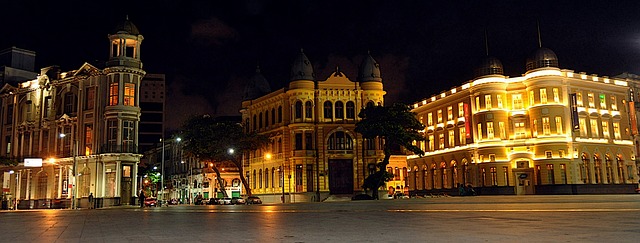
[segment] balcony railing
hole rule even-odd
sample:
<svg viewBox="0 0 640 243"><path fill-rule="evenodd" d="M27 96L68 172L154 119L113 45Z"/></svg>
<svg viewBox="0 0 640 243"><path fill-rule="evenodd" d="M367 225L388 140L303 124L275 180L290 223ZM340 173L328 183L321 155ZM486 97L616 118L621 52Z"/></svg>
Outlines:
<svg viewBox="0 0 640 243"><path fill-rule="evenodd" d="M128 145L119 145L105 144L101 146L101 152L104 153L138 153L138 146L134 144Z"/></svg>

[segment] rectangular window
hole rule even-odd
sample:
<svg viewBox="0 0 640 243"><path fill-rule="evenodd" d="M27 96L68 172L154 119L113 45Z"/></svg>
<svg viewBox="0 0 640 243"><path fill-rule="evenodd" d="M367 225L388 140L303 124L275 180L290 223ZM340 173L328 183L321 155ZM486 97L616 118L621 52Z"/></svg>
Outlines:
<svg viewBox="0 0 640 243"><path fill-rule="evenodd" d="M563 184L567 184L566 165L567 164L560 164L561 168L561 180Z"/></svg>
<svg viewBox="0 0 640 243"><path fill-rule="evenodd" d="M13 120L13 118L14 104L8 104L7 107L6 113L6 117L5 124L12 124Z"/></svg>
<svg viewBox="0 0 640 243"><path fill-rule="evenodd" d="M429 139L428 143L429 147L429 151L434 151L434 137L433 135L429 135Z"/></svg>
<svg viewBox="0 0 640 243"><path fill-rule="evenodd" d="M526 138L525 122L514 122L515 138L518 139Z"/></svg>
<svg viewBox="0 0 640 243"><path fill-rule="evenodd" d="M558 116L556 117L555 118L556 132L558 135L563 134L563 128L562 121L562 117Z"/></svg>
<svg viewBox="0 0 640 243"><path fill-rule="evenodd" d="M535 101L534 92L532 89L530 92L529 90L529 106L531 106L535 105Z"/></svg>
<svg viewBox="0 0 640 243"><path fill-rule="evenodd" d="M90 87L86 89L85 109L88 110L93 110L95 105L95 87Z"/></svg>
<svg viewBox="0 0 640 243"><path fill-rule="evenodd" d="M313 148L313 140L312 135L314 134L309 133L305 133L305 149L308 150L312 150Z"/></svg>
<svg viewBox="0 0 640 243"><path fill-rule="evenodd" d="M116 82L114 82L110 84L109 91L109 105L114 106L118 104L118 83Z"/></svg>
<svg viewBox="0 0 640 243"><path fill-rule="evenodd" d="M509 186L509 181L508 170L508 166L504 166L502 167L503 171L503 176L505 183L506 186Z"/></svg>
<svg viewBox="0 0 640 243"><path fill-rule="evenodd" d="M604 138L609 138L610 136L608 124L608 121L602 121L602 130Z"/></svg>
<svg viewBox="0 0 640 243"><path fill-rule="evenodd" d="M555 184L555 182L554 169L553 164L547 164L547 179L549 184Z"/></svg>
<svg viewBox="0 0 640 243"><path fill-rule="evenodd" d="M550 121L549 117L543 117L542 120L543 130L543 134L546 135L550 135Z"/></svg>
<svg viewBox="0 0 640 243"><path fill-rule="evenodd" d="M485 107L487 110L492 109L491 95L485 95L484 100L485 98Z"/></svg>
<svg viewBox="0 0 640 243"><path fill-rule="evenodd" d="M499 135L501 139L506 139L507 137L506 130L504 122L499 122L499 129L500 133Z"/></svg>
<svg viewBox="0 0 640 243"><path fill-rule="evenodd" d="M559 152L559 157L562 158L564 158L565 152L564 150L559 150L558 154Z"/></svg>
<svg viewBox="0 0 640 243"><path fill-rule="evenodd" d="M478 122L477 127L478 140L482 140L482 125L483 124L479 123Z"/></svg>
<svg viewBox="0 0 640 243"><path fill-rule="evenodd" d="M122 151L125 152L136 152L135 142L134 144L136 134L135 127L135 122L131 120L123 120L122 123L123 124L122 129Z"/></svg>
<svg viewBox="0 0 640 243"><path fill-rule="evenodd" d="M501 95L496 95L497 107L500 109L504 108L503 107L502 99Z"/></svg>
<svg viewBox="0 0 640 243"><path fill-rule="evenodd" d="M428 115L427 122L428 126L433 126L433 113L428 113Z"/></svg>
<svg viewBox="0 0 640 243"><path fill-rule="evenodd" d="M552 151L545 151L545 154L546 158L552 158L553 154L552 156Z"/></svg>
<svg viewBox="0 0 640 243"><path fill-rule="evenodd" d="M606 96L605 94L601 94L599 95L600 103L600 109L604 109L603 110L607 109L606 100Z"/></svg>
<svg viewBox="0 0 640 243"><path fill-rule="evenodd" d="M618 122L613 122L614 136L614 138L618 140L621 139L620 126Z"/></svg>
<svg viewBox="0 0 640 243"><path fill-rule="evenodd" d="M125 83L124 88L124 92L123 101L124 105L129 106L135 106L135 91L136 89L135 84L131 83Z"/></svg>
<svg viewBox="0 0 640 243"><path fill-rule="evenodd" d="M437 113L437 115L438 123L442 123L443 121L443 117L442 110L438 110Z"/></svg>
<svg viewBox="0 0 640 243"><path fill-rule="evenodd" d="M459 144L462 145L466 144L466 131L465 127L460 127L459 130Z"/></svg>
<svg viewBox="0 0 640 243"><path fill-rule="evenodd" d="M533 137L537 137L538 135L537 119L536 121L535 118L532 122L532 127Z"/></svg>
<svg viewBox="0 0 640 243"><path fill-rule="evenodd" d="M458 117L464 117L464 103L462 102L461 101L458 105Z"/></svg>
<svg viewBox="0 0 640 243"><path fill-rule="evenodd" d="M579 120L580 132L580 136L582 137L586 137L587 135L587 130L586 119L584 118L580 118Z"/></svg>
<svg viewBox="0 0 640 243"><path fill-rule="evenodd" d="M547 92L546 88L542 88L544 89L540 89L540 101L542 104L546 104L547 102Z"/></svg>
<svg viewBox="0 0 640 243"><path fill-rule="evenodd" d="M107 137L109 148L111 153L117 144L118 128L118 121L116 120L110 120L107 122L108 130L108 139Z"/></svg>
<svg viewBox="0 0 640 243"><path fill-rule="evenodd" d="M588 100L589 108L595 108L594 94L592 93L588 93Z"/></svg>
<svg viewBox="0 0 640 243"><path fill-rule="evenodd" d="M519 110L523 109L523 105L522 96L521 94L513 94L512 97L512 105L514 110Z"/></svg>
<svg viewBox="0 0 640 243"><path fill-rule="evenodd" d="M84 154L87 156L92 154L92 150L93 134L93 125L89 124L86 124L85 127L85 149Z"/></svg>
<svg viewBox="0 0 640 243"><path fill-rule="evenodd" d="M497 174L496 167L490 167L491 179L491 184L492 186L496 186L498 185L497 180Z"/></svg>
<svg viewBox="0 0 640 243"><path fill-rule="evenodd" d="M494 139L494 135L493 122L487 122L487 138L490 139Z"/></svg>
<svg viewBox="0 0 640 243"><path fill-rule="evenodd" d="M52 105L52 97L50 96L46 96L44 102L44 106L43 110L44 114L44 118L48 118L51 113Z"/></svg>
<svg viewBox="0 0 640 243"><path fill-rule="evenodd" d="M477 96L475 98L475 110L478 111L480 110L480 98L481 97Z"/></svg>
<svg viewBox="0 0 640 243"><path fill-rule="evenodd" d="M448 147L451 148L455 147L455 129L454 131L453 129L448 131Z"/></svg>
<svg viewBox="0 0 640 243"><path fill-rule="evenodd" d="M599 137L598 127L597 120L595 119L590 119L589 121L591 129L591 137L595 138Z"/></svg>
<svg viewBox="0 0 640 243"><path fill-rule="evenodd" d="M618 110L617 105L616 98L613 94L611 97L610 95L611 102L610 100L611 104L611 109L615 111Z"/></svg>
<svg viewBox="0 0 640 243"><path fill-rule="evenodd" d="M73 93L69 92L64 95L64 113L66 114L70 114L74 112L75 112L74 106L75 100L75 96ZM28 109L32 106L28 105L27 107Z"/></svg>
<svg viewBox="0 0 640 243"><path fill-rule="evenodd" d="M296 133L295 136L295 150L302 150L303 148L303 134L301 133Z"/></svg>
<svg viewBox="0 0 640 243"><path fill-rule="evenodd" d="M578 92L577 94L576 92L576 98L577 106L583 106L583 102L582 93Z"/></svg>
<svg viewBox="0 0 640 243"><path fill-rule="evenodd" d="M560 103L559 94L559 89L557 88L553 88L553 98L555 103Z"/></svg>
<svg viewBox="0 0 640 243"><path fill-rule="evenodd" d="M453 110L452 106L449 106L447 109L448 121L454 120L453 119Z"/></svg>
<svg viewBox="0 0 640 243"><path fill-rule="evenodd" d="M444 149L444 141L445 143L444 134L442 133L440 134L439 135L439 149Z"/></svg>
<svg viewBox="0 0 640 243"><path fill-rule="evenodd" d="M489 154L488 158L489 156L489 159L490 162L495 162L496 160L496 155L494 154Z"/></svg>

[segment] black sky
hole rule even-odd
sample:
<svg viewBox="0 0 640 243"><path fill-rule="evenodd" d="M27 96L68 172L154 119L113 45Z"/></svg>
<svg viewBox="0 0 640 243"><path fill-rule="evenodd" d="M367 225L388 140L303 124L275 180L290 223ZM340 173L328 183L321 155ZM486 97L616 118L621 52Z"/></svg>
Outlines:
<svg viewBox="0 0 640 243"><path fill-rule="evenodd" d="M212 113L220 115L237 115L244 85L258 63L273 90L285 87L289 80L290 64L301 47L314 65L317 78L323 81L337 66L354 81L357 75L356 68L367 51L380 63L388 101L411 103L461 84L473 78L473 69L485 55L485 30L488 37L489 55L502 60L506 75L518 76L524 73L525 59L538 48L537 20L540 24L542 45L553 50L559 58L560 67L602 76L613 76L623 72L640 73L640 3L636 1L349 1L274 1L252 0L226 1L55 1L12 0L1 4L0 50L12 46L37 51L37 68L59 64L63 70L77 69L82 63L106 59L108 54L107 34L127 15L144 36L141 58L148 73L167 73L169 122L170 127L177 127L183 117L193 113Z"/></svg>

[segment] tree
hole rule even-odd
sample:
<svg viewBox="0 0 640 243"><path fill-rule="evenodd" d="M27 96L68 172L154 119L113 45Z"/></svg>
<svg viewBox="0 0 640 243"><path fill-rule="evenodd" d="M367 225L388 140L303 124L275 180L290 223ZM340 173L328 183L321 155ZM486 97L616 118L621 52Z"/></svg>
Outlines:
<svg viewBox="0 0 640 243"><path fill-rule="evenodd" d="M384 185L393 176L385 170L392 153L391 149L399 146L421 156L424 155L424 151L414 144L414 142L421 141L425 141L424 136L420 133L425 127L416 117L406 104L396 103L389 107L377 106L368 106L359 113L360 120L356 125L355 131L361 134L366 139L373 139L377 138L385 140L383 150L385 156L383 160L376 165L377 171L366 178L363 185L365 190L372 189L374 198L378 198L378 188Z"/></svg>
<svg viewBox="0 0 640 243"><path fill-rule="evenodd" d="M251 196L251 189L244 175L243 167L241 158L244 153L261 148L267 145L269 141L267 137L256 133L244 133L242 125L232 122L221 122L212 117L207 115L203 116L193 116L186 121L182 128L182 136L184 143L184 151L189 155L194 156L202 160L217 164L227 162L232 162L238 169L240 178L249 196ZM216 166L213 166L213 170L216 174L220 185L225 185L219 171ZM226 198L226 190L222 190Z"/></svg>

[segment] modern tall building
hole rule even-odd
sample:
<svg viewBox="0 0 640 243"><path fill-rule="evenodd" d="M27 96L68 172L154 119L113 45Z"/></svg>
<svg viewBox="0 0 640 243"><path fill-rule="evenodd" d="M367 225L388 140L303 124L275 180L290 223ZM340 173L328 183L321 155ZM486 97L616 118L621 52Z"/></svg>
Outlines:
<svg viewBox="0 0 640 243"><path fill-rule="evenodd" d="M160 142L163 137L164 132L166 91L165 84L165 74L147 74L141 79L140 90L140 101L141 115L139 125L139 147L140 151L145 151L153 147Z"/></svg>
<svg viewBox="0 0 640 243"><path fill-rule="evenodd" d="M34 79L38 76L35 70L35 62L36 52L15 47L0 50L0 86L1 86L7 83L15 86L17 83Z"/></svg>
<svg viewBox="0 0 640 243"><path fill-rule="evenodd" d="M137 146L140 114L139 94L141 78L145 75L140 57L140 48L143 38L134 24L127 19L121 22L113 32L108 35L108 48L109 58L103 70L87 63L74 70L64 72L57 67L44 68L36 79L22 82L15 86L7 84L0 90L1 108L0 155L19 164L14 166L2 166L3 182L8 182L11 200L17 199L18 208L40 208L78 206L86 208L89 194L93 194L100 206L116 205L133 203L137 193L136 175L140 156ZM79 199L72 203L73 198Z"/></svg>
<svg viewBox="0 0 640 243"><path fill-rule="evenodd" d="M253 193L261 196L264 201L277 202L284 200L288 202L316 201L334 194L352 194L357 191L361 191L364 179L375 170L375 164L384 157L381 144L379 140L365 140L354 131L358 113L366 106L383 105L385 92L378 63L368 54L360 66L357 81L352 81L338 69L325 80L316 80L313 68L307 56L301 51L292 64L289 86L272 92L259 69L246 92L241 111L244 126L248 132L256 132L268 136L272 142L268 148L248 153L243 156L244 169Z"/></svg>
<svg viewBox="0 0 640 243"><path fill-rule="evenodd" d="M526 73L518 77L504 76L501 62L494 58L487 58L478 69L474 79L462 85L414 104L413 110L426 127L424 134L428 140L420 145L426 152L424 157L411 156L408 160L410 192L415 196L443 192L457 195L457 184L472 185L480 194L578 194L601 193L633 193L638 181L638 173L635 163L637 153L633 142L638 130L630 125L629 100L629 82L622 79L597 76L560 68L555 53L547 48L539 48L526 62Z"/></svg>

